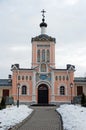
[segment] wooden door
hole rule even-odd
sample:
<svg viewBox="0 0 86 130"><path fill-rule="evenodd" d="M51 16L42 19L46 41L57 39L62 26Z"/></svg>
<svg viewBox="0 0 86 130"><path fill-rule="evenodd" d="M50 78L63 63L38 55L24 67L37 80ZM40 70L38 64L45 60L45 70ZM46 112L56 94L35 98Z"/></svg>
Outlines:
<svg viewBox="0 0 86 130"><path fill-rule="evenodd" d="M83 91L83 86L77 86L77 96L78 96L82 95Z"/></svg>
<svg viewBox="0 0 86 130"><path fill-rule="evenodd" d="M48 87L46 85L42 84L43 85L39 86L38 91L38 103L41 104L48 104Z"/></svg>
<svg viewBox="0 0 86 130"><path fill-rule="evenodd" d="M3 97L9 96L9 90L8 89L4 89L3 92Z"/></svg>

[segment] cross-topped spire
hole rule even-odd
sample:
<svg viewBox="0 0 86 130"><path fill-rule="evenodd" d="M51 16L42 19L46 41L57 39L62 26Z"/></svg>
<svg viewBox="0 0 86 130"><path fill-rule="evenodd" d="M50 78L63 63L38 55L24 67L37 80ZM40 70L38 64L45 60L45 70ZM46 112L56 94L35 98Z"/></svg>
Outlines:
<svg viewBox="0 0 86 130"><path fill-rule="evenodd" d="M42 12L43 19L42 20L44 23L45 19L44 20L45 16L44 14L46 11L44 9L40 12Z"/></svg>
<svg viewBox="0 0 86 130"><path fill-rule="evenodd" d="M42 19L42 23L40 23L41 30L41 34L45 34L46 32L47 23L45 23L45 17L44 13L47 12L43 9L41 12L43 17Z"/></svg>

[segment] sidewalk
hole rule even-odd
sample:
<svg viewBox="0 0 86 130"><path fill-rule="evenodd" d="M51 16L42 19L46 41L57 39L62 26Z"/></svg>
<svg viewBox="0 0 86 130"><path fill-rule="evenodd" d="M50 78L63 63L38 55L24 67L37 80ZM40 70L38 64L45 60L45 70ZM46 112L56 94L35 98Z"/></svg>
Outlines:
<svg viewBox="0 0 86 130"><path fill-rule="evenodd" d="M61 120L59 114L55 111L56 107L30 107L35 110L34 111L34 112L31 118L28 119L24 124L20 126L17 130L62 130L61 124Z"/></svg>

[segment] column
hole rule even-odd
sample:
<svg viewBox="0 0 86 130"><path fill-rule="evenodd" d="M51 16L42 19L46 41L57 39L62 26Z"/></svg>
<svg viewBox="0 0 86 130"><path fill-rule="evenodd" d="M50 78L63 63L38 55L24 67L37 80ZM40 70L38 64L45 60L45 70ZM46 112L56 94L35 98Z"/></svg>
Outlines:
<svg viewBox="0 0 86 130"><path fill-rule="evenodd" d="M33 72L33 80L32 93L32 102L36 102L36 94L35 90L36 80L36 72Z"/></svg>
<svg viewBox="0 0 86 130"><path fill-rule="evenodd" d="M51 87L52 90L51 93L52 91L51 96L51 102L55 102L55 98L54 89L54 72L51 72L51 81L52 87L51 85L52 89Z"/></svg>

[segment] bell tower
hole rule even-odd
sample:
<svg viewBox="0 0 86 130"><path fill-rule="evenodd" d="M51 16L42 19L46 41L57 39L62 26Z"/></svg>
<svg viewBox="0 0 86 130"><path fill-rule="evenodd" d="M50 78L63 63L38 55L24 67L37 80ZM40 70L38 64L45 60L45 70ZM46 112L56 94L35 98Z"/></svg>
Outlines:
<svg viewBox="0 0 86 130"><path fill-rule="evenodd" d="M51 67L55 68L55 45L56 41L55 38L52 37L47 35L46 33L47 23L45 23L45 17L44 13L47 11L44 11L44 9L40 12L42 12L42 18L43 16L42 21L40 24L41 32L41 34L33 38L32 38L31 42L32 40L32 68L33 68L35 67L43 64L43 65L45 64Z"/></svg>

